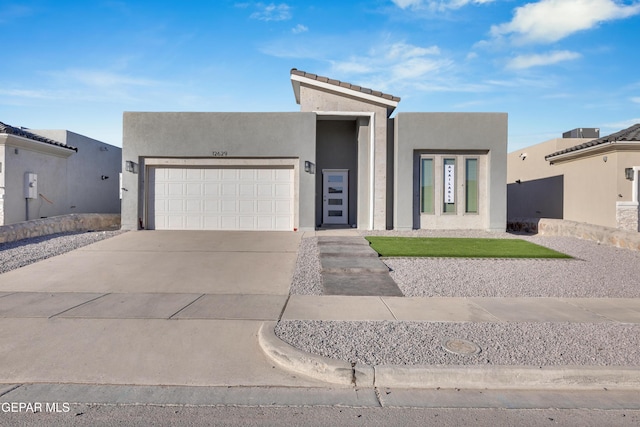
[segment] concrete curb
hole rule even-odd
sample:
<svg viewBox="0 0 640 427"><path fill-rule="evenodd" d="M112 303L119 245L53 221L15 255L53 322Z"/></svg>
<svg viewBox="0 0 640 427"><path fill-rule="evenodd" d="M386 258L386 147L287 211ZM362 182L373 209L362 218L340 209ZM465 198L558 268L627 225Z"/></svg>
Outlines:
<svg viewBox="0 0 640 427"><path fill-rule="evenodd" d="M259 344L265 354L273 361L283 368L316 379L335 384L351 386L374 386L374 372L372 367L358 364L354 366L350 363L304 352L280 340L275 334L274 329L277 322L265 322L261 325L258 335Z"/></svg>
<svg viewBox="0 0 640 427"><path fill-rule="evenodd" d="M636 367L561 366L546 366L540 367L518 366L420 366L383 365L373 366L357 364L352 367L350 363L304 352L280 340L274 333L276 322L263 322L258 334L259 344L266 355L284 369L334 384L368 387L406 388L479 389L514 390L518 389L537 390L600 390L604 388L611 389L640 390L640 370Z"/></svg>
<svg viewBox="0 0 640 427"><path fill-rule="evenodd" d="M375 387L418 388L428 388L501 389L554 390L601 390L605 388L635 390L640 389L640 370L635 367L566 366L548 366L540 367L518 366L413 366L381 365L375 367Z"/></svg>

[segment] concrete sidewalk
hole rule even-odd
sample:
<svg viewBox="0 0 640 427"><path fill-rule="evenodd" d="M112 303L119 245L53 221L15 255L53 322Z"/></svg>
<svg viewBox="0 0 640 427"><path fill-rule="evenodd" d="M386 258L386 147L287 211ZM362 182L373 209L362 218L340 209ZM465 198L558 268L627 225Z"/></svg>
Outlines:
<svg viewBox="0 0 640 427"><path fill-rule="evenodd" d="M377 320L441 322L581 322L590 323L597 322L640 323L640 299L624 298L444 298L349 296L324 296L292 295L282 316L282 320L343 320L354 321Z"/></svg>

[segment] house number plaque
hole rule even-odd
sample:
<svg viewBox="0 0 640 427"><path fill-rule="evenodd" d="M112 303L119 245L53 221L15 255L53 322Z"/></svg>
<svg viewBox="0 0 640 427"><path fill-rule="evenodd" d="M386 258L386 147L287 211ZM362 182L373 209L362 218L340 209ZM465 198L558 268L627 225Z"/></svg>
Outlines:
<svg viewBox="0 0 640 427"><path fill-rule="evenodd" d="M224 157L228 156L228 155L227 151L213 151L212 154L215 157Z"/></svg>

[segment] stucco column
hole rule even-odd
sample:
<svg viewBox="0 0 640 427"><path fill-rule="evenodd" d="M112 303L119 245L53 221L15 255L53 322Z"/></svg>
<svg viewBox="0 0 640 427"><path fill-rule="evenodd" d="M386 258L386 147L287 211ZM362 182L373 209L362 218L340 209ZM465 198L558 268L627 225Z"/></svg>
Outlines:
<svg viewBox="0 0 640 427"><path fill-rule="evenodd" d="M387 169L387 124L386 115L376 111L374 119L375 138L374 161L374 217L373 230L386 230L386 221Z"/></svg>

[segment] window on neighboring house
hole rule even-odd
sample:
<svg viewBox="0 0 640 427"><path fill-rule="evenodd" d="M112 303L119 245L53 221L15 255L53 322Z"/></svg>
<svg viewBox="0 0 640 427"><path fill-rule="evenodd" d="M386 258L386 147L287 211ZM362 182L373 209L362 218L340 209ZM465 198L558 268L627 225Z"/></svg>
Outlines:
<svg viewBox="0 0 640 427"><path fill-rule="evenodd" d="M421 158L421 186L420 184L421 191L420 198L421 196L421 213L434 214L434 175L433 164L434 162L432 158Z"/></svg>
<svg viewBox="0 0 640 427"><path fill-rule="evenodd" d="M445 158L443 163L444 167L443 176L443 213L456 213L456 175L455 158Z"/></svg>
<svg viewBox="0 0 640 427"><path fill-rule="evenodd" d="M465 158L465 213L478 213L478 158Z"/></svg>

